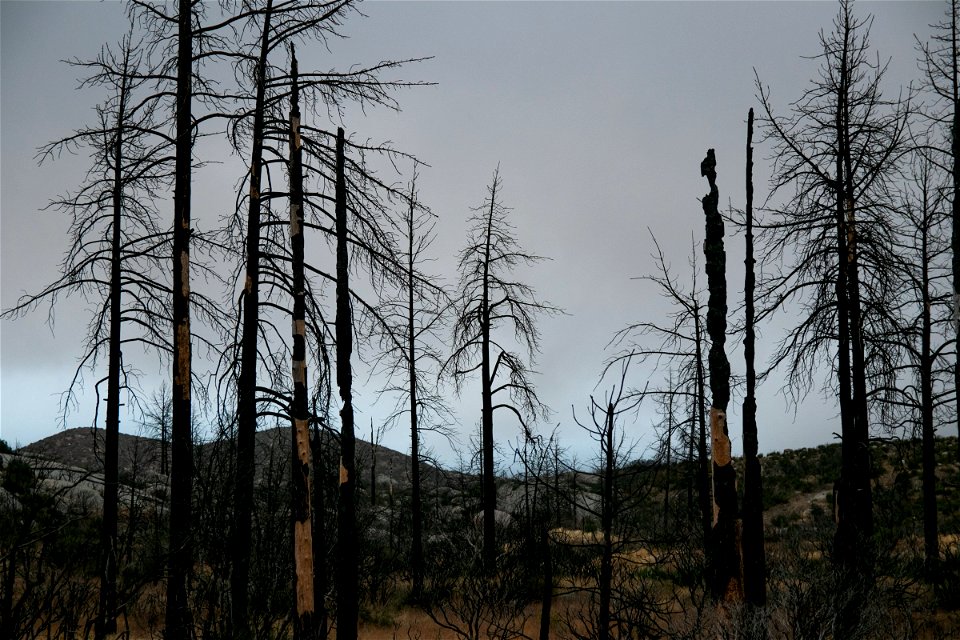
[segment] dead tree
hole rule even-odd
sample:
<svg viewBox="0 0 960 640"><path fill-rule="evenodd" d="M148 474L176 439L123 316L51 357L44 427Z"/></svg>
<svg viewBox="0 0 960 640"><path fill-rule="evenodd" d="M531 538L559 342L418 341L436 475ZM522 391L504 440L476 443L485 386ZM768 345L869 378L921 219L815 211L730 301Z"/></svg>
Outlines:
<svg viewBox="0 0 960 640"><path fill-rule="evenodd" d="M742 543L745 597L749 604L760 607L766 605L766 567L764 543L762 478L761 467L758 455L758 432L756 418L755 321L755 270L753 223L753 133L754 113L751 107L748 116L746 154L746 193L745 278L744 301L745 314L744 327L744 355L746 368L745 391L743 406L744 484L743 503L743 528Z"/></svg>
<svg viewBox="0 0 960 640"><path fill-rule="evenodd" d="M235 634L246 636L249 564L254 467L254 443L258 419L273 413L283 413L290 393L283 383L285 376L281 371L285 346L269 343L261 334L277 334L275 320L269 313L288 314L289 310L269 294L290 293L289 259L279 234L280 224L270 207L271 201L287 195L272 189L269 179L270 167L288 162L278 150L286 144L286 123L280 113L283 99L290 98L291 76L271 61L271 54L298 39L311 38L323 42L340 35L338 29L354 7L353 0L276 2L264 0L226 18L220 27L238 22L245 25L239 32L239 42L232 43L238 76L251 83L239 92L249 96L234 113L221 115L230 120L230 138L239 152L249 138L250 166L245 178L246 194L242 196L228 232L240 261L244 266L243 289L239 301L242 327L227 370L239 369L235 394L230 394L237 407L237 482L235 520L233 530L231 588ZM348 72L298 73L297 85L305 103L316 109L338 110L345 101L398 108L390 93L394 88L416 84L383 80L380 75L409 61L384 61L372 66L354 68ZM333 338L317 312L319 305L312 303L307 306L318 351L326 348L322 343ZM255 42L245 41L247 32L259 34ZM245 220L240 210L245 203Z"/></svg>
<svg viewBox="0 0 960 640"><path fill-rule="evenodd" d="M711 342L708 358L712 399L710 413L713 472L714 523L711 538L711 555L709 559L713 599L728 602L737 602L743 599L743 569L738 528L739 513L735 470L732 464L732 454L726 415L730 394L730 366L724 348L726 337L726 256L723 243L723 221L718 209L719 193L716 184L716 160L714 150L710 148L700 166L701 175L707 178L711 190L701 199L706 221L706 233L703 248L706 259L705 269L707 274L709 294L706 326Z"/></svg>
<svg viewBox="0 0 960 640"><path fill-rule="evenodd" d="M873 386L890 375L890 354L883 353L871 337L888 334L891 328L886 312L892 298L893 238L887 198L905 142L905 127L909 104L882 99L879 84L886 66L874 62L868 43L870 22L854 18L850 2L843 1L831 32L821 34L821 76L794 105L793 113L786 118L774 117L769 91L758 82L759 98L765 113L766 139L772 141L775 157L773 193L792 188L787 204L773 209L771 222L764 225L766 252L773 264L789 253L795 257L791 264L762 284L760 298L766 301L761 317L797 301L802 305L801 320L780 344L773 362L787 362L789 393L797 399L809 391L815 364L836 343L835 387L828 385L840 398L842 461L836 492L838 523L833 556L851 596L837 617L838 635L847 635L859 616L858 594L872 581L872 547L873 519L870 477L868 379Z"/></svg>
<svg viewBox="0 0 960 640"><path fill-rule="evenodd" d="M193 469L193 439L191 411L191 364L190 263L192 151L194 130L192 118L193 44L193 7L190 0L179 0L178 9L176 104L173 245L173 346L174 356L172 394L170 548L168 570L165 639L170 640L190 640L192 627L188 596L188 579L193 570L193 552L191 536Z"/></svg>
<svg viewBox="0 0 960 640"><path fill-rule="evenodd" d="M661 295L675 307L669 315L669 322L642 321L630 324L617 332L610 344L621 349L607 364L607 368L625 359L631 360L635 366L647 365L652 367L651 373L676 370L678 377L664 387L657 385L647 386L646 394L662 403L671 404L670 396L689 402L691 408L688 420L687 448L690 467L695 470L693 482L689 486L691 514L693 501L693 487L696 486L698 514L704 551L708 552L713 522L712 491L708 455L705 407L706 399L704 359L704 345L705 341L701 298L703 293L697 282L698 269L695 250L691 258L691 285L689 290L684 288L672 271L656 238L652 237L655 248L654 258L656 274L639 278L655 285Z"/></svg>
<svg viewBox="0 0 960 640"><path fill-rule="evenodd" d="M100 302L90 322L82 358L64 397L64 419L70 409L86 368L95 372L103 355L107 358L107 374L94 385L98 398L100 384L106 382L106 414L103 458L104 502L100 544L100 593L95 635L100 638L116 631L118 564L118 498L119 476L118 450L121 392L126 390L133 406L139 400L127 384L129 366L123 366L122 345L137 344L165 359L172 349L163 325L170 320L166 311L170 289L162 274L160 254L170 238L159 226L153 203L155 192L168 184L169 170L163 159L170 142L161 132L154 103L142 101L145 83L154 70L149 68L131 27L117 49L107 46L95 60L69 62L87 73L83 86L102 87L110 94L97 108L97 123L43 147L38 154L41 162L57 158L61 153L89 149L94 163L77 192L54 199L48 206L71 215L70 246L61 266L62 276L37 294L24 296L4 316L20 316L44 302L51 304L51 319L59 296L78 294Z"/></svg>
<svg viewBox="0 0 960 640"><path fill-rule="evenodd" d="M338 508L338 561L336 571L338 636L348 640L356 639L359 610L358 576L359 556L356 521L356 443L352 397L352 370L350 360L353 348L353 325L350 295L347 217L347 200L344 153L344 131L338 127L336 143L336 287L336 378L341 401L340 420L340 443L341 447L340 484Z"/></svg>
<svg viewBox="0 0 960 640"><path fill-rule="evenodd" d="M556 313L557 309L537 299L532 288L523 282L511 279L511 272L520 265L531 265L544 259L521 249L508 218L509 209L502 204L500 191L502 186L498 168L494 173L485 202L470 217L471 229L467 247L460 252L459 263L460 279L452 342L453 351L443 368L451 375L459 393L467 376L476 371L480 372L482 409L481 418L483 527L484 534L483 555L485 569L494 570L497 553L495 513L496 509L496 481L494 475L494 410L504 409L513 413L526 431L530 428L530 421L546 414L547 408L541 403L532 384L530 367L539 348L539 334L535 318L542 313ZM515 338L526 351L526 359L511 350L497 333L502 326L510 327ZM503 391L509 395L509 400L497 401Z"/></svg>
<svg viewBox="0 0 960 640"><path fill-rule="evenodd" d="M434 279L421 271L434 237L435 215L417 200L415 171L410 183L406 210L398 226L398 237L404 262L403 281L396 299L384 301L381 307L381 315L391 328L381 333L379 364L389 381L383 392L395 394L399 403L387 420L388 424L396 424L405 416L409 419L411 450L411 503L410 507L411 541L410 553L411 601L420 602L423 596L424 556L423 546L424 532L421 437L429 429L445 434L450 412L437 387L435 373L443 361L437 345L441 340L439 333L450 296Z"/></svg>
<svg viewBox="0 0 960 640"><path fill-rule="evenodd" d="M960 1L949 0L946 19L933 26L938 30L929 43L918 42L921 55L921 68L923 72L923 82L934 97L933 105L923 113L939 129L941 143L926 145L927 149L936 151L939 156L943 158L942 165L946 168L950 178L948 187L951 198L951 213L952 229L951 238L953 293L953 313L955 345L960 345L960 137L956 133L960 128L960 73L958 69L958 57L960 53ZM954 375L955 412L960 411L960 354L960 347L955 346ZM960 462L960 437L958 437L956 457ZM955 413L954 418L960 435L960 421Z"/></svg>
<svg viewBox="0 0 960 640"><path fill-rule="evenodd" d="M314 568L311 507L311 456L309 426L310 414L308 401L306 315L306 286L304 270L303 195L302 149L299 127L300 114L296 56L292 53L291 72L293 87L291 94L289 151L290 157L289 179L290 185L290 237L292 258L293 326L292 369L293 373L292 434L292 501L294 572L294 638L315 638L314 617Z"/></svg>
<svg viewBox="0 0 960 640"><path fill-rule="evenodd" d="M949 258L951 248L945 231L950 219L948 189L943 188L940 173L928 153L930 146L921 141L912 155L907 181L900 196L901 221L895 247L900 258L897 305L890 308L899 328L885 338L890 351L904 351L905 357L897 366L897 375L890 386L877 390L882 405L881 418L891 431L904 433L910 440L919 438L921 445L921 492L924 547L924 556L929 578L938 580L939 550L935 440L938 419L948 418L953 392L949 382L953 374L947 358L953 342L949 339L950 279Z"/></svg>
<svg viewBox="0 0 960 640"><path fill-rule="evenodd" d="M600 526L602 535L598 584L598 607L595 631L598 640L607 640L611 637L612 615L611 606L613 585L614 533L614 515L619 513L622 507L620 498L622 490L616 486L618 479L618 457L623 441L623 435L614 433L617 423L624 414L634 411L642 401L643 394L631 393L625 387L630 358L621 361L621 374L619 382L607 394L602 404L591 397L589 410L592 426L580 424L582 428L588 429L599 442L601 455L600 462L601 493L600 516Z"/></svg>

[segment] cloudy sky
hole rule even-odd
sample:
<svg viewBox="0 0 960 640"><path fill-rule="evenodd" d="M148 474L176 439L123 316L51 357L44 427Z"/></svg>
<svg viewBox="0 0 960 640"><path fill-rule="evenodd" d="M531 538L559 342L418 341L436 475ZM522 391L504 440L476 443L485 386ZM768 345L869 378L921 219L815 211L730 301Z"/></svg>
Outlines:
<svg viewBox="0 0 960 640"><path fill-rule="evenodd" d="M784 112L817 72L818 32L829 27L838 6L832 2L672 2L377 2L361 5L368 18L353 17L343 30L348 39L298 50L302 69L328 69L389 59L430 56L434 59L403 70L402 77L437 83L400 93L401 111L348 112L344 127L360 139L389 140L429 164L418 184L422 198L439 217L434 270L455 282L455 254L463 243L468 209L481 203L494 167L501 165L504 204L511 206L521 245L551 259L519 274L568 314L543 319L537 386L554 413L551 420L580 458L589 457L590 440L578 432L571 417L571 405L581 411L596 386L612 334L629 322L662 319L669 309L648 283L634 279L652 270L650 231L659 239L678 275L687 276L691 242L699 243L704 227L698 198L708 189L698 167L706 148L716 148L721 202L742 207L746 110L755 105L754 69L771 88L774 102ZM0 305L7 310L23 292L33 292L55 279L65 245L67 219L59 213L39 211L53 196L77 186L88 160L72 156L38 167L34 158L37 147L91 121L99 93L77 90L77 71L60 60L94 57L104 42L117 42L125 30L124 6L116 2L4 2L0 2L0 147L2 151ZM45 308L25 318L0 324L0 437L23 445L53 433L60 427L59 396L71 380L91 304L77 298L56 308L50 327ZM917 78L915 35L925 40L945 7L939 2L863 2L855 11L875 14L871 43L882 58L892 58L885 88L892 95ZM764 451L825 443L839 430L835 400L815 392L798 408L787 406L773 381L759 391L760 448ZM233 204L233 183L245 171L242 159L226 156L194 180L194 216L208 229ZM742 236L727 237L731 307L735 307L742 292ZM461 423L461 450L479 420L475 386L453 402ZM373 406L374 389L360 389L358 423L381 417L388 408ZM93 400L88 392L66 421L70 427L90 425ZM627 426L635 438L646 438L655 417L651 406ZM766 197L767 149L757 147L757 201ZM142 386L149 390L167 372L157 364L143 367ZM779 333L772 326L762 330L758 352L766 355ZM406 434L399 429L385 437L388 445L406 451ZM516 427L505 420L497 431L503 444L517 437ZM124 414L122 429L137 432L136 415ZM730 353L734 371L743 371L742 354ZM436 441L437 454L451 460L447 444ZM733 408L730 429L739 432L739 410ZM632 383L643 386L643 373L638 370Z"/></svg>

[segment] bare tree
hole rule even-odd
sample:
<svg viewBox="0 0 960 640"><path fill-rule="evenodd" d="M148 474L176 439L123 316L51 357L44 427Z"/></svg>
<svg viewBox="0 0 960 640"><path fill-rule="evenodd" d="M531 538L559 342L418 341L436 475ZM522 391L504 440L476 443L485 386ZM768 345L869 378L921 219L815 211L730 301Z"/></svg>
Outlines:
<svg viewBox="0 0 960 640"><path fill-rule="evenodd" d="M960 136L955 132L960 131L960 73L958 69L958 57L960 53L960 1L950 0L944 20L935 25L937 32L928 44L918 41L921 57L920 65L925 86L935 96L932 105L924 113L939 130L941 143L924 146L937 151L938 163L950 176L950 185L952 232L951 238L953 291L954 345L960 344ZM955 347L954 376L955 412L960 410L960 360ZM955 456L960 460L960 436ZM954 415L958 429L960 434L960 420Z"/></svg>
<svg viewBox="0 0 960 640"><path fill-rule="evenodd" d="M442 365L442 357L437 346L444 313L449 303L448 294L435 280L422 272L423 264L428 260L427 253L435 237L434 231L436 216L418 201L416 189L417 174L415 170L409 186L408 205L397 231L404 263L403 282L396 300L385 300L379 313L389 327L381 333L381 350L378 361L390 381L383 392L397 395L398 403L387 424L395 424L405 416L409 419L411 450L411 501L410 505L411 543L409 560L412 583L411 600L419 603L423 597L424 561L423 541L424 531L421 437L424 432L431 429L446 434L449 410L431 374Z"/></svg>
<svg viewBox="0 0 960 640"><path fill-rule="evenodd" d="M689 402L691 409L686 423L689 427L687 438L688 463L695 471L695 481L689 485L690 506L692 506L693 485L696 485L697 505L704 551L708 550L713 524L713 511L705 417L706 387L704 360L705 340L701 298L703 294L697 283L698 270L695 250L691 258L691 285L689 290L684 288L672 271L656 238L651 236L656 250L653 256L657 273L639 278L653 284L674 307L668 317L670 322L643 321L630 324L616 333L610 344L622 350L607 363L607 369L627 358L638 366L645 364L662 373L663 368L677 376L664 387L657 385L648 386L646 392L650 397L669 404L672 397Z"/></svg>
<svg viewBox="0 0 960 640"><path fill-rule="evenodd" d="M870 476L868 380L878 381L889 374L889 352L871 348L871 336L888 332L889 324L885 309L891 296L892 240L887 191L896 174L898 160L906 141L904 136L908 105L883 99L879 86L886 66L872 60L868 40L870 21L855 18L850 2L843 1L831 31L821 33L820 74L786 118L775 116L769 90L758 82L766 134L775 155L772 188L774 195L792 189L786 205L772 209L773 221L763 225L767 263L792 262L761 285L761 297L768 302L761 317L797 301L802 305L801 320L780 344L774 362L787 362L789 393L799 398L809 390L814 371L836 344L835 387L828 383L831 395L839 395L843 460L836 488L838 519L834 560L855 584L869 583L872 565L871 540L873 521ZM858 607L854 598L837 618L838 634L854 626Z"/></svg>
<svg viewBox="0 0 960 640"><path fill-rule="evenodd" d="M602 545L598 583L598 613L596 629L596 637L600 640L608 640L611 636L611 605L613 574L614 534L614 514L621 511L620 491L617 487L617 454L623 442L623 436L615 433L616 424L623 414L634 411L642 401L643 395L628 392L624 387L630 359L622 360L620 381L607 394L602 404L591 397L589 409L592 426L579 423L582 428L588 429L599 442L601 455L601 485L600 524L602 535Z"/></svg>
<svg viewBox="0 0 960 640"><path fill-rule="evenodd" d="M951 247L946 241L945 228L949 220L947 201L938 170L924 149L927 145L920 143L912 156L907 180L900 195L902 217L895 247L902 261L898 276L900 296L890 312L897 322L897 330L884 338L890 350L903 351L906 356L897 364L896 374L888 387L881 389L882 412L881 417L892 430L905 432L909 437L921 440L924 556L931 577L936 578L939 559L935 440L937 418L950 406L952 390L948 380L946 356L953 342L945 337L949 304L948 287L949 271L945 264Z"/></svg>
<svg viewBox="0 0 960 640"><path fill-rule="evenodd" d="M100 600L96 634L99 639L116 630L118 515L118 444L122 388L131 391L127 381L129 367L123 367L122 345L138 345L166 356L171 346L162 325L169 318L165 310L170 290L161 273L159 253L169 242L169 235L159 227L153 203L157 190L167 183L170 175L164 158L170 141L159 132L154 103L143 100L143 88L152 70L139 44L135 42L133 24L117 49L106 46L95 60L70 62L88 73L83 85L103 87L110 95L97 109L97 123L43 147L39 154L41 162L58 157L62 153L89 147L93 163L77 192L54 200L49 206L71 215L71 244L61 266L62 276L37 294L25 296L6 315L20 315L47 301L51 305L50 318L61 294L78 294L100 300L100 306L90 321L84 354L65 395L64 418L69 411L84 368L95 370L106 351L108 373L94 386L99 397L99 384L106 382L105 450L103 456L105 483L101 537Z"/></svg>
<svg viewBox="0 0 960 640"><path fill-rule="evenodd" d="M311 455L309 429L310 413L309 409L306 344L306 287L304 267L302 147L299 128L300 112L296 56L291 52L291 74L293 81L290 112L290 164L289 171L290 193L290 238L292 258L293 322L292 370L293 380L291 470L294 573L294 638L315 638L314 617L314 570L311 505Z"/></svg>
<svg viewBox="0 0 960 640"><path fill-rule="evenodd" d="M473 210L468 245L460 252L459 263L460 278L453 333L453 351L443 368L452 376L458 392L471 372L480 371L482 410L481 419L484 549L484 565L489 572L493 570L497 554L495 538L496 484L494 474L494 411L505 408L516 416L525 430L529 429L530 421L546 415L548 409L539 399L532 384L530 367L539 348L539 334L535 319L541 313L556 313L557 309L537 299L531 286L512 278L512 272L517 266L534 264L544 258L526 252L519 246L508 218L509 209L502 204L499 167L495 171L484 203ZM503 326L512 329L514 337L526 351L526 358L511 350L498 332ZM495 400L503 391L509 395L509 400Z"/></svg>
<svg viewBox="0 0 960 640"><path fill-rule="evenodd" d="M753 223L753 135L754 113L752 107L748 114L746 152L745 265L744 310L744 354L746 369L743 409L744 474L742 547L744 576L744 589L746 600L751 605L762 607L766 602L766 565L764 544L762 474L758 451L758 432L756 420L755 320L755 269Z"/></svg>

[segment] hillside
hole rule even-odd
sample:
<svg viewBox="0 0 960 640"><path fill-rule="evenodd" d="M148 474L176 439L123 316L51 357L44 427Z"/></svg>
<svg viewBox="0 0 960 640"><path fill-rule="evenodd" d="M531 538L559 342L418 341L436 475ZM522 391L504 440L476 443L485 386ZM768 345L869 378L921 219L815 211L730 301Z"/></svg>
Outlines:
<svg viewBox="0 0 960 640"><path fill-rule="evenodd" d="M103 466L104 431L87 428L71 428L20 448L19 454L55 462L62 466L84 470L93 474L102 474ZM129 482L135 478L152 480L161 476L164 465L165 448L160 439L121 433L119 440L119 465L121 482ZM376 450L377 484L409 486L410 455L377 445ZM256 436L257 458L261 466L271 459L280 459L290 447L290 427L278 427L259 431ZM369 475L374 447L369 442L357 439L358 470ZM447 473L425 462L422 471L426 483L443 483L442 477ZM203 460L222 448L222 444L215 442L205 442L194 449L197 460ZM329 449L331 457L338 455L338 444L333 436L326 434L323 446Z"/></svg>

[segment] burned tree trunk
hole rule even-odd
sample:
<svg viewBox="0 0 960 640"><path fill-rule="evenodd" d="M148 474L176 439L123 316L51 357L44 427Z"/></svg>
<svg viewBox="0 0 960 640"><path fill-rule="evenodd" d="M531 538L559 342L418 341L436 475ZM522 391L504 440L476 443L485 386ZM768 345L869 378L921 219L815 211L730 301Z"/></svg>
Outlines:
<svg viewBox="0 0 960 640"><path fill-rule="evenodd" d="M923 259L921 263L922 327L920 363L921 393L922 473L922 495L925 561L928 570L935 579L938 575L939 555L939 543L936 486L936 466L935 443L933 384L933 368L935 356L931 352L932 320L931 316L930 273L928 260L929 225L929 212L924 201L923 215L925 227L921 238Z"/></svg>
<svg viewBox="0 0 960 640"><path fill-rule="evenodd" d="M615 465L614 432L616 409L613 403L609 402L606 409L605 424L602 443L604 467L602 487L601 527L602 531L602 547L599 582L598 640L606 640L610 638L613 558L613 517L616 507L614 503L614 469Z"/></svg>
<svg viewBox="0 0 960 640"><path fill-rule="evenodd" d="M705 402L705 377L703 363L703 335L699 302L695 298L694 305L695 339L696 395L695 406L697 429L697 477L698 499L704 548L709 564L711 539L713 523L713 488L710 481L710 470L707 459L707 448Z"/></svg>
<svg viewBox="0 0 960 640"><path fill-rule="evenodd" d="M265 12L260 50L255 71L256 99L254 110L253 136L249 176L245 281L241 295L243 319L240 371L238 385L236 470L233 537L231 543L231 624L234 636L242 640L250 636L248 608L248 586L253 502L257 408L256 396L258 355L260 262L261 188L265 110L266 70L272 2L268 0Z"/></svg>
<svg viewBox="0 0 960 640"><path fill-rule="evenodd" d="M743 542L744 588L747 602L755 606L764 606L766 602L766 568L764 542L761 464L758 457L758 438L756 414L755 328L754 294L755 290L753 220L753 131L754 113L752 107L748 114L746 180L745 332L744 353L746 368L746 389L743 406L744 485L743 508Z"/></svg>
<svg viewBox="0 0 960 640"><path fill-rule="evenodd" d="M112 195L111 263L110 284L110 320L107 405L104 458L104 497L101 536L101 563L99 612L96 633L97 640L116 632L117 558L119 482L119 429L121 342L121 314L122 270L121 231L123 204L123 137L127 95L126 88L127 77L125 68L119 98L116 137L114 141L114 157Z"/></svg>
<svg viewBox="0 0 960 640"><path fill-rule="evenodd" d="M836 499L838 520L835 538L835 558L842 575L844 587L850 594L848 604L840 609L837 619L837 633L845 636L859 620L859 604L863 596L863 585L872 581L873 553L871 547L873 525L867 402L859 285L859 270L850 129L850 76L852 72L849 61L850 17L845 15L839 74L835 123L837 145L836 168L837 177L834 183L837 233L837 311L839 326L838 362L842 431L842 464Z"/></svg>
<svg viewBox="0 0 960 640"><path fill-rule="evenodd" d="M336 234L337 238L336 261L336 354L337 382L342 405L340 413L341 421L341 457L339 481L338 526L338 555L336 581L337 591L337 636L339 640L357 640L359 606L358 599L358 555L355 505L356 501L356 468L355 457L356 443L352 397L352 370L350 361L352 350L352 319L349 283L349 268L344 144L344 129L338 128L336 148Z"/></svg>
<svg viewBox="0 0 960 640"><path fill-rule="evenodd" d="M290 120L290 156L289 169L290 191L290 234L292 253L293 321L292 374L293 378L292 433L292 498L291 512L293 535L294 574L293 581L295 605L293 624L294 638L315 638L314 617L314 565L311 511L311 451L310 446L306 348L306 289L304 269L303 178L297 61L293 53L291 65L292 86Z"/></svg>
<svg viewBox="0 0 960 640"><path fill-rule="evenodd" d="M739 540L738 505L735 470L732 464L731 449L726 417L730 394L730 366L724 349L726 328L726 299L725 254L723 243L723 223L718 208L719 193L716 184L715 157L714 150L710 149L701 164L701 175L708 178L710 192L703 197L702 205L706 220L706 233L704 245L709 294L707 318L707 329L711 342L709 354L709 370L712 399L710 415L713 469L714 521L710 544L711 586L714 600L739 601L743 598L742 565Z"/></svg>
<svg viewBox="0 0 960 640"><path fill-rule="evenodd" d="M179 0L176 102L176 144L173 241L173 345L174 349L172 401L172 435L170 537L166 613L165 640L190 640L192 626L186 584L193 565L192 534L192 506L193 462L191 408L190 256L189 251L191 228L192 121L191 114L192 90L192 4L190 0Z"/></svg>
<svg viewBox="0 0 960 640"><path fill-rule="evenodd" d="M423 519L422 486L420 456L420 432L418 418L417 373L415 310L415 255L414 202L412 192L408 217L407 312L407 328L409 380L409 401L411 444L411 551L410 559L412 584L411 598L414 603L422 601L425 566L423 548Z"/></svg>
<svg viewBox="0 0 960 640"><path fill-rule="evenodd" d="M495 179L491 189L490 209L487 217L484 244L483 270L481 299L477 313L480 319L481 343L481 384L482 404L481 427L482 453L483 548L482 553L484 570L491 574L495 571L496 555L496 528L495 517L497 501L494 458L493 414L492 389L493 385L490 356L491 346L490 292L489 285L492 229L498 184Z"/></svg>

